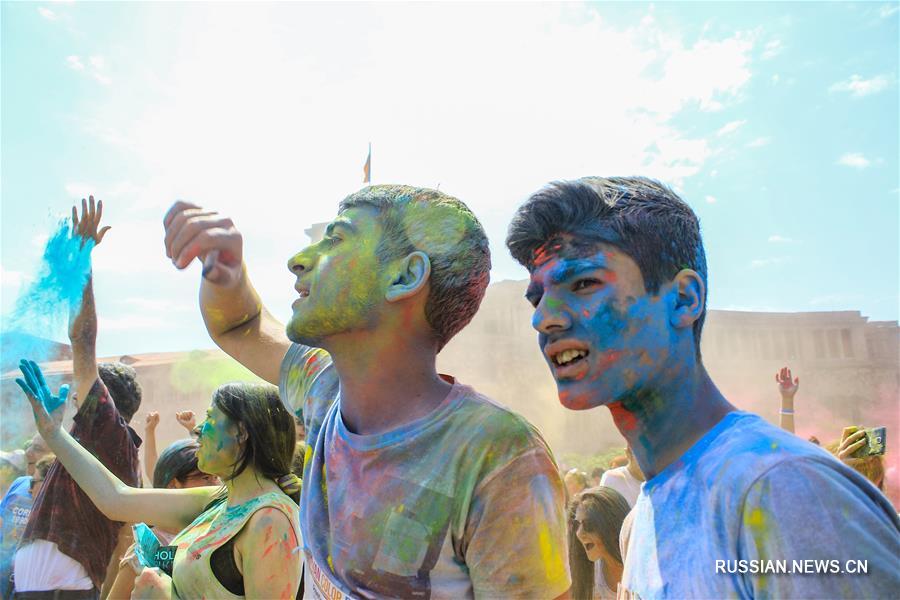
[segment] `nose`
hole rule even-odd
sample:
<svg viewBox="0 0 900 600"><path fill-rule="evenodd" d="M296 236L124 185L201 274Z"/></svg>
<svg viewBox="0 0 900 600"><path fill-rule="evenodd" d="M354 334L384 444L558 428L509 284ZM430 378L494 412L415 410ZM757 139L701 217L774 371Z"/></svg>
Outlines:
<svg viewBox="0 0 900 600"><path fill-rule="evenodd" d="M308 247L291 257L287 264L289 270L299 277L301 275L305 272L309 271L314 262L313 255L311 251L311 247Z"/></svg>
<svg viewBox="0 0 900 600"><path fill-rule="evenodd" d="M548 335L568 330L572 325L572 321L567 308L565 304L560 300L545 292L535 310L532 320L532 325L534 329L543 334Z"/></svg>

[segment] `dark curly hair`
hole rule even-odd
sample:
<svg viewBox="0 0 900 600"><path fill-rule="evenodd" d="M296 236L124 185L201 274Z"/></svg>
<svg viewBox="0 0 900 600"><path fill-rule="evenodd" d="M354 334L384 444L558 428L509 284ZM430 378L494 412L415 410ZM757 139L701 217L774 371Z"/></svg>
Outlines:
<svg viewBox="0 0 900 600"><path fill-rule="evenodd" d="M140 407L142 398L142 389L136 379L136 372L132 367L120 362L98 364L98 370L100 378L108 390L110 395L113 400L118 411L125 421L129 422Z"/></svg>

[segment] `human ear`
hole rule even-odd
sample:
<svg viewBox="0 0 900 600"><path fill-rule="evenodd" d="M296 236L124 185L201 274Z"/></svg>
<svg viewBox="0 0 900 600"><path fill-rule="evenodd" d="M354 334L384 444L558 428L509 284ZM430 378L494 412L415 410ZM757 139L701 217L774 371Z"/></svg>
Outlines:
<svg viewBox="0 0 900 600"><path fill-rule="evenodd" d="M431 266L428 255L420 251L416 251L396 262L396 267L391 273L391 280L385 295L387 302L394 302L408 298L415 295L425 287L430 277Z"/></svg>
<svg viewBox="0 0 900 600"><path fill-rule="evenodd" d="M691 269L682 269L674 278L672 284L675 295L675 301L670 316L670 324L676 328L690 328L702 316L704 309L706 292L704 282L698 273Z"/></svg>

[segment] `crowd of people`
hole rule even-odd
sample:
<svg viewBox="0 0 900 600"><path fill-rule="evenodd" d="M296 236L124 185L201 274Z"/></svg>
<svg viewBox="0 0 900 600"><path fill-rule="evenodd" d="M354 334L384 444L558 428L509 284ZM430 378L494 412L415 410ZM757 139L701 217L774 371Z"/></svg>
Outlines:
<svg viewBox="0 0 900 600"><path fill-rule="evenodd" d="M526 420L451 376L436 372L435 355L473 318L487 286L491 261L486 234L463 202L436 190L390 185L370 186L343 199L323 238L289 259L297 293L290 322L282 324L263 306L243 261L244 239L230 219L193 204L177 201L164 217L166 254L179 270L200 261L200 310L214 342L267 383L234 382L218 387L203 418L171 408L186 436L158 452L155 433L161 414L148 413L142 439L130 426L143 397L133 368L96 361L97 320L91 277L70 316L74 391L50 389L38 364L23 356L19 384L34 413L37 434L25 451L0 455L4 482L0 547L4 598L329 598L380 597L489 598L892 597L900 587L900 519L884 495L881 456L859 458L866 431L847 429L831 453L793 434L797 380L786 368L775 376L782 398L781 429L728 403L703 367L700 346L707 294L706 260L697 217L673 191L647 178L590 178L549 184L519 208L509 228L507 248L531 275L526 297L534 307L533 327L564 406L577 411L606 406L626 442L622 458L590 472L560 469L539 431ZM72 213L73 240L98 248L109 227L101 226L102 204L91 197ZM832 571L772 570L765 563L831 561L843 567ZM76 412L70 431L61 426L66 405ZM842 569L865 560L866 574Z"/></svg>

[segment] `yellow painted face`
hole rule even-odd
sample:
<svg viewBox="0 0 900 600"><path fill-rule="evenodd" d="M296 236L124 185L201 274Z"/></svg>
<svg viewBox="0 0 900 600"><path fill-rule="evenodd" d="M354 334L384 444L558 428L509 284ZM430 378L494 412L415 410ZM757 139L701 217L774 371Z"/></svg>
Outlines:
<svg viewBox="0 0 900 600"><path fill-rule="evenodd" d="M321 241L304 249L289 260L288 266L297 278L295 286L299 296L292 305L293 313L287 327L287 335L292 341L318 346L330 336L353 331L371 329L377 322L378 307L385 302L386 279L376 252L382 233L375 209L367 207L355 207L345 211L330 223Z"/></svg>

